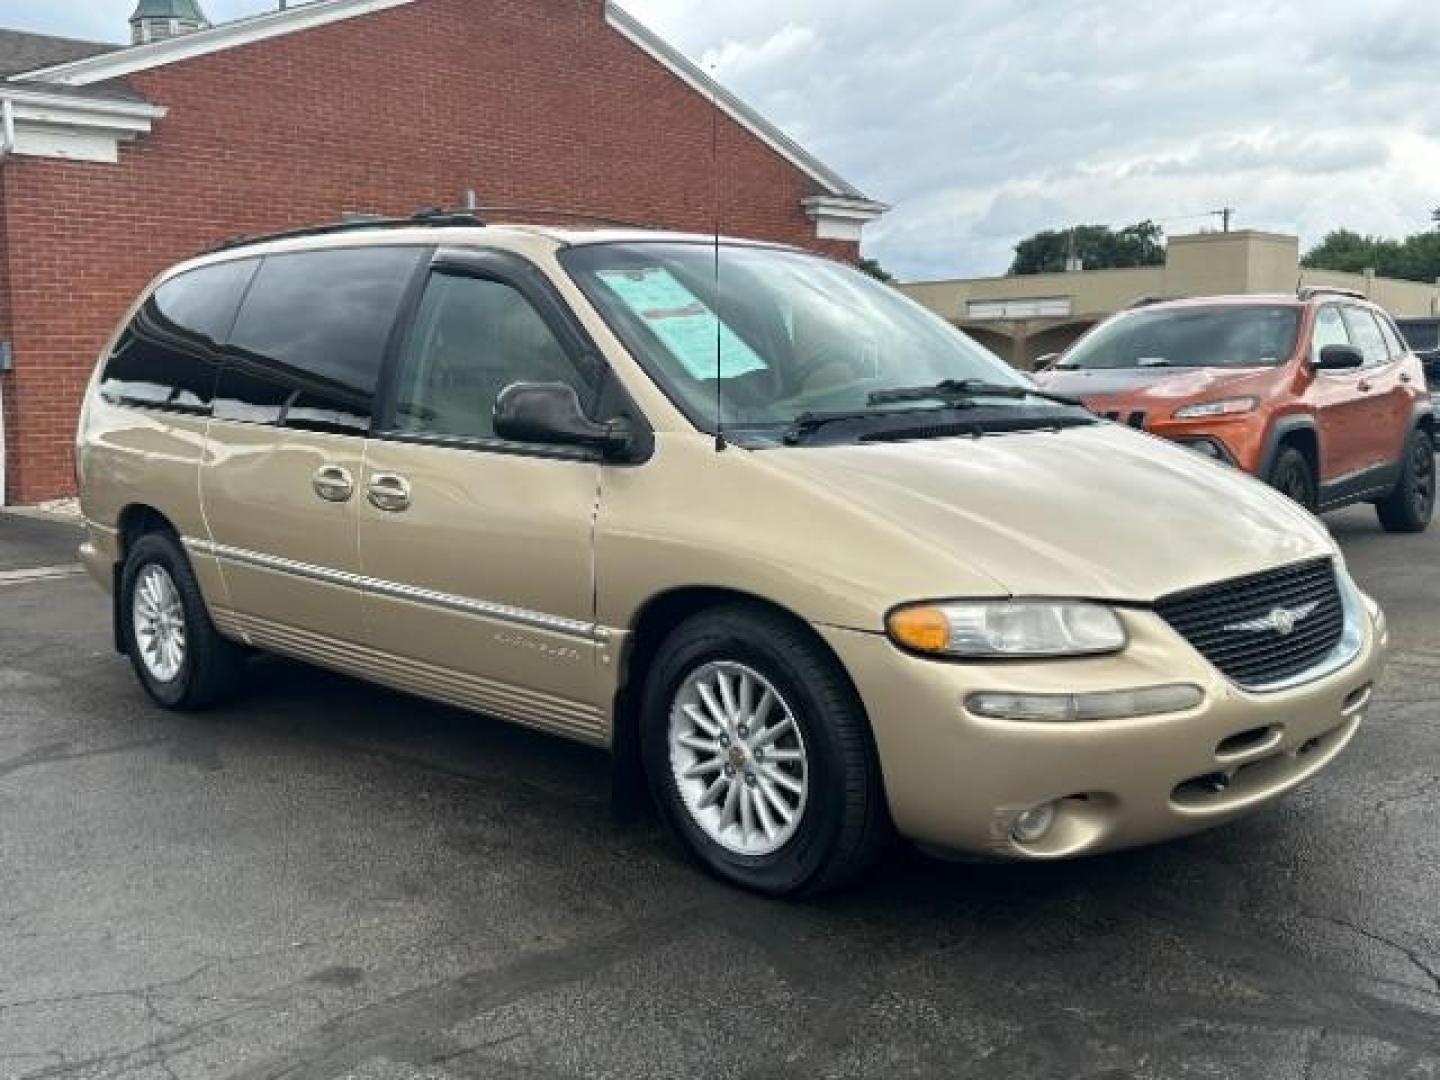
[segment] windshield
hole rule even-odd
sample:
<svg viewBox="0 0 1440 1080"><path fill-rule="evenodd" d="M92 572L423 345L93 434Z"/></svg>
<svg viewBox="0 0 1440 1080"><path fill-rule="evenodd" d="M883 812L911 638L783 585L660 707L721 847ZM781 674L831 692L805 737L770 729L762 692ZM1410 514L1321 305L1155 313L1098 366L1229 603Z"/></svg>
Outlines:
<svg viewBox="0 0 1440 1080"><path fill-rule="evenodd" d="M1057 364L1058 368L1109 369L1156 367L1242 367L1275 365L1289 358L1295 349L1301 308L1293 305L1171 308L1127 313L1106 323L1077 343Z"/></svg>
<svg viewBox="0 0 1440 1080"><path fill-rule="evenodd" d="M810 414L845 412L884 413L877 393L966 379L1019 388L1034 386L997 357L894 290L850 268L815 256L783 250L726 245L720 248L718 296L716 247L697 243L639 242L576 247L563 254L565 265L598 310L646 370L700 429L714 432L718 406L725 428L779 428ZM1058 406L1024 396L1015 400L986 397L996 408L1056 411ZM896 402L884 408L915 410L915 405Z"/></svg>

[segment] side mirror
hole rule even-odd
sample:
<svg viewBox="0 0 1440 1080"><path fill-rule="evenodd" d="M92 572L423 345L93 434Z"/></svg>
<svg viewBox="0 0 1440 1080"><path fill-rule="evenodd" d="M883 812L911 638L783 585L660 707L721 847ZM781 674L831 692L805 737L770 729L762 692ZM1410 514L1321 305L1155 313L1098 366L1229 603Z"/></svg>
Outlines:
<svg viewBox="0 0 1440 1080"><path fill-rule="evenodd" d="M1364 366L1364 356L1360 349L1352 345L1344 344L1333 344L1322 347L1318 360L1314 364L1314 368L1319 371L1345 371L1358 369Z"/></svg>
<svg viewBox="0 0 1440 1080"><path fill-rule="evenodd" d="M605 457L621 456L632 447L632 434L622 422L599 423L584 414L575 388L563 383L515 383L503 389L497 398L494 411L494 431L498 437L517 442L586 448L598 451Z"/></svg>

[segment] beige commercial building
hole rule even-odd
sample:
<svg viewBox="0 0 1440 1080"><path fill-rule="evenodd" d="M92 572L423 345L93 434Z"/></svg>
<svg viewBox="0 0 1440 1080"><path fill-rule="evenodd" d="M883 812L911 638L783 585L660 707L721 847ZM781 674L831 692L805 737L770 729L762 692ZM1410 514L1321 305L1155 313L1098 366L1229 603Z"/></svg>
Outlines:
<svg viewBox="0 0 1440 1080"><path fill-rule="evenodd" d="M1361 291L1399 317L1440 315L1440 282L1432 284L1304 268L1299 265L1299 245L1297 237L1249 230L1176 236L1169 239L1165 263L1160 266L907 283L899 288L1020 368L1030 369L1038 357L1062 350L1092 326L1143 297L1173 298L1222 294L1293 293L1298 286L1332 286Z"/></svg>

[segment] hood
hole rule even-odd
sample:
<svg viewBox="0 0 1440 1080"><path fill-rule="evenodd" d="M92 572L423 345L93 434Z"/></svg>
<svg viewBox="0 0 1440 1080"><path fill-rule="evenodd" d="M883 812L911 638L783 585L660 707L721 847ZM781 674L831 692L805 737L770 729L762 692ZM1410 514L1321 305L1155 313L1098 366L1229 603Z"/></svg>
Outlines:
<svg viewBox="0 0 1440 1080"><path fill-rule="evenodd" d="M1259 395L1267 392L1283 366L1238 368L1197 368L1169 369L1162 367L1105 369L1053 370L1037 374L1035 379L1045 389L1087 401L1115 396L1125 396L1131 402L1166 411L1191 403L1250 393Z"/></svg>
<svg viewBox="0 0 1440 1080"><path fill-rule="evenodd" d="M952 583L973 583L977 572L997 582L1008 594L1149 601L1177 591L1336 552L1333 541L1318 520L1259 481L1164 441L1116 425L1098 424L1069 429L891 444L880 443L766 452L767 465L824 487L862 513L882 520L891 530L924 541L896 556L929 562L918 570L936 585L929 597L942 598Z"/></svg>

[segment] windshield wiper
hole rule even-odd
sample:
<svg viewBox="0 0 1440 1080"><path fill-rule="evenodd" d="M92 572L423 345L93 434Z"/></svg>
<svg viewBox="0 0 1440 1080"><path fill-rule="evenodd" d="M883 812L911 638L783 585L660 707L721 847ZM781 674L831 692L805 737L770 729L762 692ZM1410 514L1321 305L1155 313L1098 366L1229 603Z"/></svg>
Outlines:
<svg viewBox="0 0 1440 1080"><path fill-rule="evenodd" d="M990 396L1015 399L1034 397L1058 404L1079 407L1084 403L1075 398L1050 392L1034 387L994 383L973 379L949 379L927 386L905 387L874 391L866 399L872 405L930 400L943 401L952 404L961 403L972 404L975 397Z"/></svg>
<svg viewBox="0 0 1440 1080"><path fill-rule="evenodd" d="M910 409L872 409L841 411L807 411L797 415L783 433L782 438L787 445L793 445L806 436L831 423L868 420L884 417L903 417L915 414L973 408L974 404L966 399L950 401L937 407ZM923 397L899 400L927 400ZM883 404L872 399L871 404Z"/></svg>

